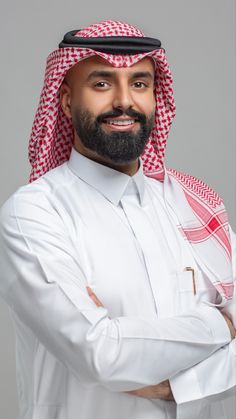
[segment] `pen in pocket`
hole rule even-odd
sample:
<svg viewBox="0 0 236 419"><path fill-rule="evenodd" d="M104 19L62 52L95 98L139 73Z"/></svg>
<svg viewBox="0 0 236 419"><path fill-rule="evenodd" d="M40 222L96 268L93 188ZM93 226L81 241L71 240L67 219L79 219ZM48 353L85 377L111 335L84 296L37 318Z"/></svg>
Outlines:
<svg viewBox="0 0 236 419"><path fill-rule="evenodd" d="M183 270L192 272L192 278L193 290L193 294L196 295L196 286L195 277L195 273L194 269L190 267L187 267Z"/></svg>

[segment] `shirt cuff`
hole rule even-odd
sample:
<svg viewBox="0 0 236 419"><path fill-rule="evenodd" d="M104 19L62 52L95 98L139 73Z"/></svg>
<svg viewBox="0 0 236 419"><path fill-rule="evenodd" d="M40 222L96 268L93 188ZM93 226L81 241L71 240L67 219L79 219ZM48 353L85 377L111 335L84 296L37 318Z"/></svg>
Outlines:
<svg viewBox="0 0 236 419"><path fill-rule="evenodd" d="M202 399L203 397L199 383L195 367L192 367L177 374L173 377L169 379L170 384L173 395L176 402L178 404L186 403L192 401ZM224 344L230 343L231 339L231 335L227 324L223 316L218 309L207 306L203 306L197 310L203 315L211 329L215 343L222 342L222 347Z"/></svg>
<svg viewBox="0 0 236 419"><path fill-rule="evenodd" d="M213 338L213 342L218 343L222 343L222 347L225 344L229 343L231 340L231 334L227 323L219 309L215 308L216 307L208 306L207 303L197 309L198 313L202 314L206 324L208 325L212 332Z"/></svg>
<svg viewBox="0 0 236 419"><path fill-rule="evenodd" d="M199 385L198 379L194 367L180 373L169 379L170 384L173 395L176 403L179 404L185 403L191 401L197 400L202 398L202 394Z"/></svg>

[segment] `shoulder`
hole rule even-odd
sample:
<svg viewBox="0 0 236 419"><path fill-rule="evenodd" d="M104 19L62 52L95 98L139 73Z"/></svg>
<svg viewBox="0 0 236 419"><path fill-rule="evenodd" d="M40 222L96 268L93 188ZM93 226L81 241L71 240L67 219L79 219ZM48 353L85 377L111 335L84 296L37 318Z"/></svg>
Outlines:
<svg viewBox="0 0 236 419"><path fill-rule="evenodd" d="M2 226L6 223L11 221L12 218L16 216L32 217L32 213L40 213L40 217L47 213L51 212L55 213L58 191L68 190L68 184L74 180L74 179L67 167L66 162L56 168L51 170L36 180L20 187L4 202L0 209L0 222Z"/></svg>
<svg viewBox="0 0 236 419"><path fill-rule="evenodd" d="M180 184L184 191L186 195L190 195L196 198L209 206L213 209L223 205L223 201L216 191L208 185L202 180L192 175L172 169L168 168L167 173L169 177L176 180Z"/></svg>

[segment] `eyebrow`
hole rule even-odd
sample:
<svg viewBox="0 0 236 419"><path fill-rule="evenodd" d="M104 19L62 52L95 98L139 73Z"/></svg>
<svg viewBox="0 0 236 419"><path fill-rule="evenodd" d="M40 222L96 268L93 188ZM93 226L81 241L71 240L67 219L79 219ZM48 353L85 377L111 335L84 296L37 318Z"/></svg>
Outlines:
<svg viewBox="0 0 236 419"><path fill-rule="evenodd" d="M93 79L102 77L103 78L110 78L110 79L115 76L116 73L114 71L100 70L96 70L92 72L91 72L87 78L87 81L91 81ZM141 78L145 78L153 80L155 76L148 71L139 71L134 73L133 73L131 77L132 79Z"/></svg>

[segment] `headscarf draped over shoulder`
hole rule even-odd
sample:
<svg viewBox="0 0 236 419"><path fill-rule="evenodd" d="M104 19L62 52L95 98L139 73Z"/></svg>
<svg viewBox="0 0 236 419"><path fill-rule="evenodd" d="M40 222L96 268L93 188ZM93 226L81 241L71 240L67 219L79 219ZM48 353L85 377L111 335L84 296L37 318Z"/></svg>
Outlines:
<svg viewBox="0 0 236 419"><path fill-rule="evenodd" d="M29 144L29 159L32 167L30 182L35 180L50 170L66 162L69 158L73 142L73 129L71 121L64 115L59 102L59 90L65 76L69 69L82 60L95 55L101 57L115 67L129 67L146 57L152 58L155 65L155 91L156 105L154 126L142 155L144 174L164 183L164 193L166 202L171 206L179 220L177 227L183 236L191 245L199 265L216 288L221 298L220 306L224 305L233 297L233 289L230 236L227 215L221 198L203 182L193 177L164 167L164 158L168 134L176 111L173 93L173 78L161 43L158 39L148 38L138 29L129 24L118 21L107 20L103 22L94 24L81 30L71 31L65 35L58 48L48 56L44 82L39 104L34 121Z"/></svg>

